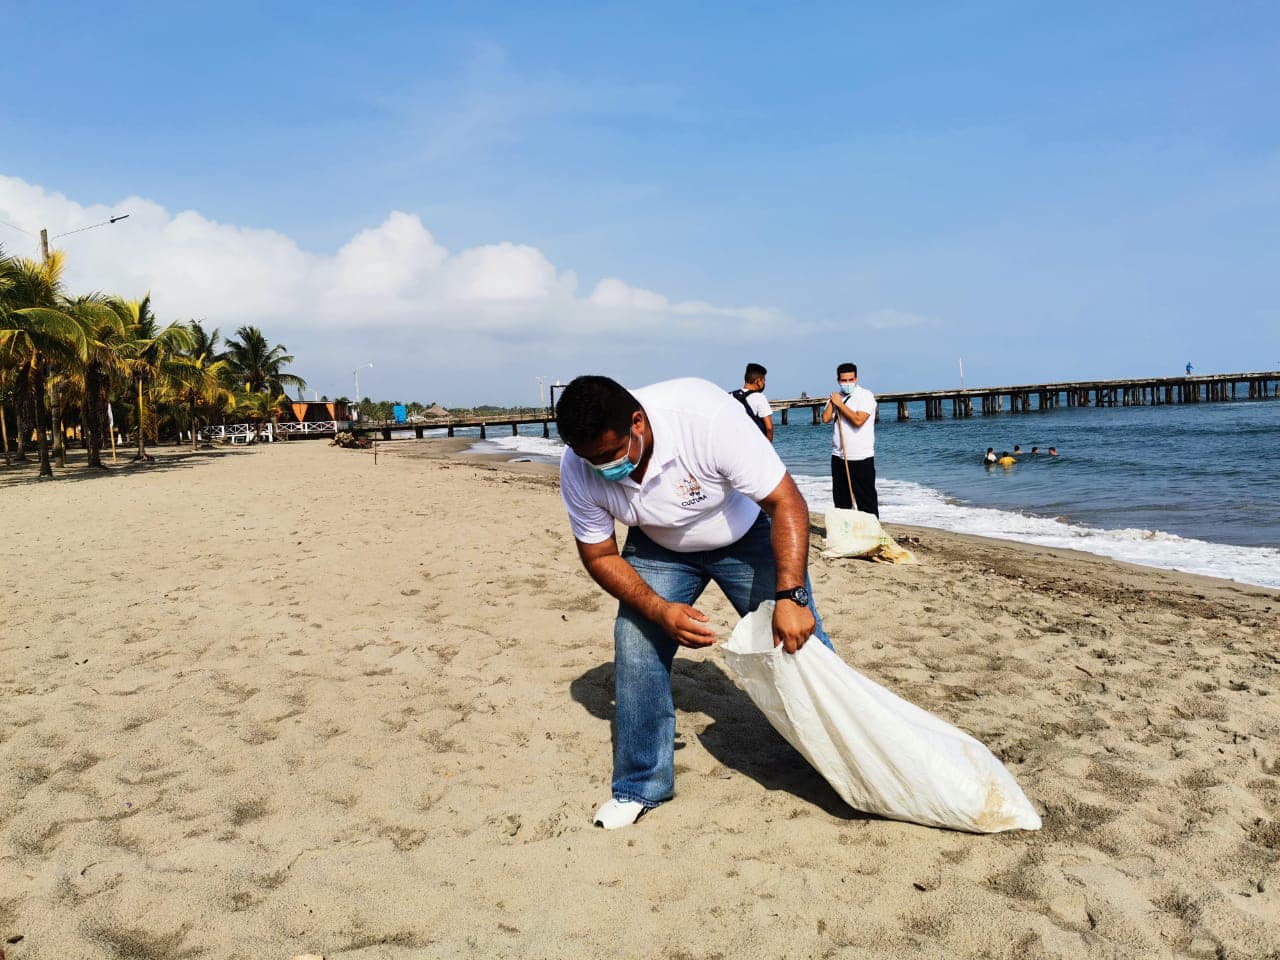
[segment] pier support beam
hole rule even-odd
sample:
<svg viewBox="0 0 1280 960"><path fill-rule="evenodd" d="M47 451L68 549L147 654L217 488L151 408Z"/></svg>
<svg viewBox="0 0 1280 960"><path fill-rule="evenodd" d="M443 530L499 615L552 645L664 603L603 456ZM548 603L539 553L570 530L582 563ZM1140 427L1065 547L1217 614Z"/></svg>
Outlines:
<svg viewBox="0 0 1280 960"><path fill-rule="evenodd" d="M482 423L480 426L480 439L487 439L487 434L486 425Z"/></svg>
<svg viewBox="0 0 1280 960"><path fill-rule="evenodd" d="M817 405L811 406L812 418L812 424L816 426L820 424L821 420L821 410Z"/></svg>

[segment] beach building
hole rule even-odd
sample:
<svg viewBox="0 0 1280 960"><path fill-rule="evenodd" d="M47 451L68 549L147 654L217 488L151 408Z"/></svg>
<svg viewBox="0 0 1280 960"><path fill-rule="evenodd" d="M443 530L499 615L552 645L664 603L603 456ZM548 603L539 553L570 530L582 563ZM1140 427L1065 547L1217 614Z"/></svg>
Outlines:
<svg viewBox="0 0 1280 960"><path fill-rule="evenodd" d="M344 401L294 401L289 404L289 410L281 413L281 422L298 423L315 423L331 421L344 422L352 419L348 404Z"/></svg>

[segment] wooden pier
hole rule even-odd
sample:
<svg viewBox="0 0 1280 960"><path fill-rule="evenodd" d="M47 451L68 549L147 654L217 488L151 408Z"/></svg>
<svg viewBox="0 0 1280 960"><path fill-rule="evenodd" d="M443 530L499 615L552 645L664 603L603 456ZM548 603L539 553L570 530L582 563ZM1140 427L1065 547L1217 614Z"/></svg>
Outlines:
<svg viewBox="0 0 1280 960"><path fill-rule="evenodd" d="M1280 397L1280 371L1269 371L1198 376L1069 382L902 393L877 393L877 419L881 419L882 412L894 405L898 420L910 420L909 403L923 404L924 417L928 420L944 419L949 406L951 418L973 417L977 410L984 416L1007 412L1024 413L1053 409L1062 406L1081 407L1153 406ZM789 424L791 409L811 408L813 422L818 423L827 398L823 397L770 402L784 425Z"/></svg>
<svg viewBox="0 0 1280 960"><path fill-rule="evenodd" d="M360 436L376 435L383 440L393 440L392 433L413 431L415 439L423 439L425 431L445 429L448 437L453 437L458 429L479 428L481 439L487 439L489 431L510 427L510 436L517 436L521 425L540 425L542 438L550 438L550 426L555 422L554 413L549 410L516 415L507 414L487 417L445 417L403 422L397 421L355 421L343 429Z"/></svg>
<svg viewBox="0 0 1280 960"><path fill-rule="evenodd" d="M877 394L878 412L896 408L897 420L910 420L909 404L923 404L925 420L933 420L951 418L971 417L980 412L983 416L1005 413L1028 413L1062 407L1154 406L1280 397L1280 371L1196 376L1069 382L900 393ZM408 422L386 421L357 421L341 428L356 434L391 441L394 433L411 434L421 440L427 431L444 429L451 438L457 429L478 428L480 439L487 439L492 430L519 436L521 426L537 426L542 437L549 438L555 415L550 409L517 415L505 414L486 417L444 417ZM818 423L827 396L770 401L783 426L789 423L791 410L810 409L813 423Z"/></svg>

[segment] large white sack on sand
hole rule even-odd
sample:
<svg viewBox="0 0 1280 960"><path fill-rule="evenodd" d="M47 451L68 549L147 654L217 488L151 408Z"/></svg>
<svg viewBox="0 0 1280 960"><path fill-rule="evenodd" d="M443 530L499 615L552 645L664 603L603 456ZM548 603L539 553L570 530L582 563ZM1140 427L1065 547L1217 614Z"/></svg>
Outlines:
<svg viewBox="0 0 1280 960"><path fill-rule="evenodd" d="M812 639L793 656L772 645L772 604L770 600L741 620L721 650L730 672L774 726L853 808L898 820L979 833L1040 828L1040 818L1006 767L979 741L858 673L818 640Z"/></svg>

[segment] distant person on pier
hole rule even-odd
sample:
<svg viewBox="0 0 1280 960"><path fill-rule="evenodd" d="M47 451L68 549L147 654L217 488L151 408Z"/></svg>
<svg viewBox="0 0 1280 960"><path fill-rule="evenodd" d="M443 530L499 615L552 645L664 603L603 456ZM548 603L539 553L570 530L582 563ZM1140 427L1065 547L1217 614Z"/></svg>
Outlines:
<svg viewBox="0 0 1280 960"><path fill-rule="evenodd" d="M1001 452L1001 454L997 462L999 466L1007 469L1017 464L1018 460L1007 451Z"/></svg>
<svg viewBox="0 0 1280 960"><path fill-rule="evenodd" d="M1186 376L1192 376L1193 367L1192 362L1188 361L1185 366Z"/></svg>
<svg viewBox="0 0 1280 960"><path fill-rule="evenodd" d="M984 463L988 465L995 465L997 458L993 448L989 447L984 457Z"/></svg>
<svg viewBox="0 0 1280 960"><path fill-rule="evenodd" d="M875 485L874 432L876 401L872 392L859 385L857 367L852 363L842 363L837 368L838 389L830 394L822 413L823 423L835 421L831 463L834 505L838 508L852 508L878 516L878 498Z"/></svg>
<svg viewBox="0 0 1280 960"><path fill-rule="evenodd" d="M756 363L748 363L745 370L743 387L730 393L743 406L746 413L772 444L774 428L772 418L772 409L764 393L767 371L765 367Z"/></svg>

